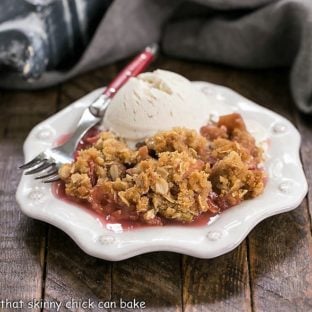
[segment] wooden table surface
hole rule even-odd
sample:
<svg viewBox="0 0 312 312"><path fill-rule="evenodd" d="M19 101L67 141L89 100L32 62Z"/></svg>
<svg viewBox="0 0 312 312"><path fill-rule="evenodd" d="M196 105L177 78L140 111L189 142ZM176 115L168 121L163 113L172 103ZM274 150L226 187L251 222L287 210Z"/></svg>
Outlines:
<svg viewBox="0 0 312 312"><path fill-rule="evenodd" d="M234 251L211 260L205 260L168 252L157 252L138 256L128 260L113 263L88 256L65 234L55 227L29 218L22 214L15 200L15 192L21 173L16 167L23 162L22 144L29 131L38 123L89 92L108 83L124 63L120 62L82 75L59 86L33 92L2 91L0 103L0 280L0 310L15 311L13 304L20 300L24 301L20 311L30 311L26 304L43 299L46 307L34 306L33 311L57 311L51 303L62 302L60 311L107 311L100 307L75 309L75 304L68 310L65 305L68 301L85 303L102 302L106 307L111 301L119 304L120 299L145 302L144 311L274 311L312 311L312 246L311 227L312 191L304 200L298 208L290 212L272 217L260 223ZM302 134L301 156L308 181L312 182L312 118L301 115L296 109L290 95L287 69L256 71L235 69L222 66L178 60L162 56L152 67L173 70L192 80L208 81L230 87L248 98L281 114L293 122Z"/></svg>

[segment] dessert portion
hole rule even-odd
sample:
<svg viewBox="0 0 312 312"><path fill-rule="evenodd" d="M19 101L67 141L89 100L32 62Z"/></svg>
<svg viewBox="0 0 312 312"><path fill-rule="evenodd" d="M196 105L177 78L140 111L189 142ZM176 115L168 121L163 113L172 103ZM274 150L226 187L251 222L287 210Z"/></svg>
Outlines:
<svg viewBox="0 0 312 312"><path fill-rule="evenodd" d="M224 104L208 97L198 90L185 78L177 74L162 70L157 70L151 73L144 73L135 78L131 78L115 95L106 112L102 126L105 130L88 140L89 145L77 152L75 161L60 168L59 175L64 185L66 196L88 204L91 209L105 216L108 222L137 221L144 224L159 225L165 224L170 220L185 223L191 223L205 213L216 214L247 199L253 198L262 193L264 186L264 172L261 167L262 157L262 150L257 147L255 140L249 133L241 116L230 111ZM220 117L218 122L211 123L210 112L217 112Z"/></svg>
<svg viewBox="0 0 312 312"><path fill-rule="evenodd" d="M101 132L90 141L90 147L79 151L73 163L64 165L59 169L59 174L64 184L67 196L89 203L94 211L104 215L109 222L119 222L123 220L132 220L153 225L162 225L168 220L174 220L185 223L190 223L202 214L208 212L216 214L245 200L253 198L261 194L264 187L265 174L261 166L262 160L262 151L256 144L254 139L247 130L244 122L240 115L235 113L220 117L218 122L214 124L203 123L199 132L193 127L175 127L158 131L150 136L144 131L135 137L135 131L131 135L131 139L138 140L144 133L144 139L137 143L135 148L130 148L126 141L130 137L120 136L124 132L115 133L112 129ZM171 123L166 124L161 118L157 125L165 128L170 127ZM129 114L124 120L125 124L131 125ZM156 86L159 91L163 87ZM203 120L208 116L202 116Z"/></svg>
<svg viewBox="0 0 312 312"><path fill-rule="evenodd" d="M220 115L230 113L221 103L215 103L213 96L209 99L200 91L195 88L189 80L182 76L175 73L163 70L155 70L157 71L144 73L136 77L132 77L118 92L112 100L108 108L103 121L103 127L123 138L130 146L134 147L135 143L140 142L160 131L166 130L170 130L175 127L185 127L199 131L201 126L205 125L208 121L211 112L217 107Z"/></svg>

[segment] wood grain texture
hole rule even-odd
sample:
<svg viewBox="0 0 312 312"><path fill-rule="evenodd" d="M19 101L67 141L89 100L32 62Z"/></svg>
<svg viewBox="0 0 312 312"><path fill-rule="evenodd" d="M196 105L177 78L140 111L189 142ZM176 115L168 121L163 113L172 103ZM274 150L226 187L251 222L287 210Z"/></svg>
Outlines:
<svg viewBox="0 0 312 312"><path fill-rule="evenodd" d="M55 113L56 103L56 99L58 94L57 87L53 87L48 89L37 91L28 92L26 91L7 91L3 92L1 99L1 104L0 104L3 108L6 115L19 116L26 116L25 120L29 115L48 116Z"/></svg>
<svg viewBox="0 0 312 312"><path fill-rule="evenodd" d="M114 263L112 271L112 299L116 301L121 299L128 301L135 299L146 304L144 311L182 311L181 284L181 255L165 252L158 252L139 256L123 261ZM127 309L123 311L129 311L132 309Z"/></svg>
<svg viewBox="0 0 312 312"><path fill-rule="evenodd" d="M17 164L22 162L22 141L35 124L91 91L108 83L124 62L120 62L80 76L58 87L35 92L0 92L0 188L0 297L19 300L42 299L63 302L62 311L104 311L109 309L66 308L65 303L71 300L82 300L119 302L119 299L145 301L146 307L144 311L273 311L312 311L312 244L310 215L312 211L311 192L298 209L261 222L238 248L227 254L211 260L204 260L165 252L153 253L114 263L103 261L87 255L62 231L22 215L14 198L17 184L21 173L17 169ZM308 182L312 181L311 162L312 120L297 113L289 92L286 70L249 71L202 63L181 61L162 56L151 66L179 72L192 80L202 80L228 86L248 98L281 114L296 124L303 136L301 153Z"/></svg>
<svg viewBox="0 0 312 312"><path fill-rule="evenodd" d="M274 306L274 311L310 311L312 307L312 267L311 263L312 255L312 245L310 227L306 200L298 208L291 212L276 216L266 220L256 227L248 237L249 257L252 297L252 304L255 311L270 311ZM258 103L280 113L291 121L295 122L294 115L295 107L289 92L286 71L280 71L248 76L249 89L247 86L244 74L233 75L231 87L247 95Z"/></svg>
<svg viewBox="0 0 312 312"><path fill-rule="evenodd" d="M1 215L0 222L0 279L1 299L18 300L28 301L34 299L40 299L42 291L42 269L44 260L42 250L44 249L45 237L45 224L31 220L22 214L17 205L15 198L15 191L21 174L17 170L17 164L22 162L21 142L13 142L5 140L1 140L0 159L0 211ZM21 311L26 311L26 308Z"/></svg>
<svg viewBox="0 0 312 312"><path fill-rule="evenodd" d="M247 98L257 103L273 110L284 116L290 117L295 109L294 104L291 99L290 91L288 87L288 72L286 69L258 70L243 70L221 65L215 65L199 62L193 62L183 61L166 57L158 59L153 65L154 68L160 68L177 72L183 75L192 81L205 81L231 88Z"/></svg>
<svg viewBox="0 0 312 312"><path fill-rule="evenodd" d="M312 248L309 221L306 204L302 203L301 207L292 212L271 218L265 221L255 228L249 237L249 259L253 309L257 311L267 311L274 307L274 311L311 311L311 278L312 274L311 259ZM277 112L294 122L294 115L295 107L290 95L287 78L287 74L285 70L276 71L260 72L256 75L243 72L231 75L230 86L256 102Z"/></svg>
<svg viewBox="0 0 312 312"><path fill-rule="evenodd" d="M198 259L191 257L184 256L183 267L183 295L184 311L188 312L207 311L213 311L217 312L222 311L251 311L251 307L249 281L247 261L247 251L245 241L240 246L233 251L225 255L209 260Z"/></svg>
<svg viewBox="0 0 312 312"><path fill-rule="evenodd" d="M251 311L251 305L248 270L246 241L244 241L238 249L226 255L213 260L203 260L185 256L183 263L183 305L185 311ZM214 66L201 63L183 62L166 58L159 58L154 66L173 71L181 74L191 80L198 80L207 81L224 85L229 85L231 76L236 70Z"/></svg>
<svg viewBox="0 0 312 312"><path fill-rule="evenodd" d="M63 303L60 311L106 311L106 309L100 309L96 306L99 301L108 301L111 297L111 263L86 255L68 236L61 231L51 226L50 229L48 244L47 263L45 279L45 289L43 298L47 301L55 301ZM89 300L95 303L94 309L89 308L83 309L79 300L86 302ZM44 309L44 311L55 311L52 309Z"/></svg>
<svg viewBox="0 0 312 312"><path fill-rule="evenodd" d="M58 230L52 228L49 243L49 251L47 261L47 265L45 297L48 301L57 298L65 303L71 298L77 299L82 298L86 299L90 298L95 302L99 300L108 300L112 291L112 300L119 307L121 297L126 300L136 299L146 302L147 310L161 310L164 306L170 310L176 310L181 303L180 262L180 256L167 254L156 254L144 256L126 261L113 264L112 275L112 287L110 283L110 265L106 262L89 257L80 252L73 245L69 248L60 247L64 242L64 238ZM59 100L58 108L62 108L97 88L101 87L106 84L116 75L117 67L109 66L88 74L80 76L62 85ZM75 250L75 259L68 264L68 258L72 258L71 253L65 254L65 250ZM82 261L84 264L85 270L79 278L75 272L81 270ZM89 285L83 280L89 275ZM93 261L97 261L95 266ZM98 271L98 275L93 273Z"/></svg>
<svg viewBox="0 0 312 312"><path fill-rule="evenodd" d="M109 262L97 259L87 255L65 234L61 231L51 226L48 241L48 249L46 262L45 287L43 296L44 300L51 301L57 301L62 303L61 311L104 311L107 309L100 309L97 305L99 301L109 301L111 298L111 265ZM97 88L102 86L109 82L116 74L116 68L112 65L100 69L87 74L82 75L63 84L60 88L57 106L58 110L63 108ZM94 303L94 307L87 304L88 300ZM53 309L44 309L44 311L53 311ZM86 304L86 308L84 309L82 304Z"/></svg>
<svg viewBox="0 0 312 312"><path fill-rule="evenodd" d="M303 163L304 170L308 183L309 191L307 196L308 200L308 206L310 217L310 222L311 224L312 208L312 157L311 159L312 151L312 116L305 116L297 112L296 113L296 118L297 126L301 134L302 139L301 148L301 156ZM312 231L312 226L311 229Z"/></svg>
<svg viewBox="0 0 312 312"><path fill-rule="evenodd" d="M5 134L6 126L7 128L6 118L5 114L0 114L0 138L3 138ZM4 96L3 92L0 91L0 108L3 110L5 110L5 104L4 106L3 96Z"/></svg>
<svg viewBox="0 0 312 312"><path fill-rule="evenodd" d="M58 93L57 88L50 88L50 89L34 92L10 91L4 92L1 101L0 108L3 113L1 117L5 119L6 129L4 135L10 139L15 139L24 140L32 128L38 123L52 115L56 112L56 108Z"/></svg>
<svg viewBox="0 0 312 312"><path fill-rule="evenodd" d="M2 94L0 106L1 112L1 128L3 129L0 140L0 211L1 215L0 222L0 299L8 299L9 301L20 300L24 301L23 308L19 311L27 311L27 302L34 300L40 300L42 296L44 258L45 254L46 233L47 225L41 222L33 220L23 215L18 206L15 199L15 192L22 172L18 169L18 165L23 163L22 144L24 138L32 127L43 118L55 112L56 102L55 103L56 96L55 92L52 88L49 92L38 92L33 97L29 94L21 92L7 92ZM27 113L38 108L38 112L32 114L32 118L28 118ZM42 106L41 100L44 98L47 108L40 110ZM19 123L12 123L12 120L20 120ZM13 311L8 305L6 311ZM40 311L40 309L33 309L33 311ZM25 114L25 119L21 117Z"/></svg>
<svg viewBox="0 0 312 312"><path fill-rule="evenodd" d="M136 257L132 259L114 263L112 267L112 297L113 301L117 302L121 299L128 301L135 299L145 304L144 311L182 311L183 308L182 297L181 262L182 256L170 253L161 252L159 253L153 253ZM120 70L126 65L129 60L124 60L116 64L116 69ZM125 309L122 311L136 311L142 309ZM152 63L151 71L158 65ZM117 307L116 311L120 311Z"/></svg>
<svg viewBox="0 0 312 312"><path fill-rule="evenodd" d="M252 299L252 306L254 311L270 311L273 307L279 311L311 311L311 278L312 274L311 265L311 238L310 225L307 211L307 207L304 203L300 208L294 211L268 220L257 227L249 237L248 244ZM165 62L160 61L160 66L183 74L193 80L204 80L228 86L250 99L279 113L294 122L294 116L295 106L291 99L287 78L287 70L272 71L239 71L235 69L204 65L198 66L186 62L172 61ZM311 145L305 141L311 141L311 136L305 123L304 146L303 158L308 158ZM200 301L196 292L191 292L193 302ZM213 308L212 304L207 304L200 308L205 311ZM213 281L219 274L215 270L211 277ZM268 270L259 270L259 264L260 264ZM310 162L306 160L305 168L310 167ZM190 305L190 310L196 309L195 305ZM280 223L272 221L281 219ZM301 237L300 244L297 240ZM269 237L266 233L272 233ZM294 243L297 248L293 249ZM231 264L235 263L233 258Z"/></svg>
<svg viewBox="0 0 312 312"><path fill-rule="evenodd" d="M61 109L73 102L86 95L90 92L98 88L103 88L114 78L117 73L117 65L109 65L111 66L106 66L88 73L80 75L76 78L62 84L61 87L60 97L58 103L58 109Z"/></svg>
<svg viewBox="0 0 312 312"><path fill-rule="evenodd" d="M306 201L301 206L294 211L270 218L266 220L256 227L249 236L249 244L250 272L252 284L253 300L253 304L255 311L270 311L274 306L274 311L301 311L303 312L312 310L312 243L307 212Z"/></svg>

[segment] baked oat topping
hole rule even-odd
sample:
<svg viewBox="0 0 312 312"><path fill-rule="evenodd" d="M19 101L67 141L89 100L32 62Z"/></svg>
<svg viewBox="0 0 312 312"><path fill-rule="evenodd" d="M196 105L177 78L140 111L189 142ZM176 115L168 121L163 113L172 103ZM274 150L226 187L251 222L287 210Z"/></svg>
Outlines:
<svg viewBox="0 0 312 312"><path fill-rule="evenodd" d="M139 220L147 224L161 225L164 219L169 219L185 222L190 222L203 213L208 211L216 213L235 205L246 199L253 198L261 194L264 188L265 173L260 167L262 160L262 150L256 146L254 138L248 133L243 120L239 114L221 116L217 124L202 126L201 133L185 128L175 128L169 131L160 132L149 138L136 149L130 149L124 141L108 131L101 132L92 147L79 151L73 163L63 165L58 172L65 185L65 191L68 196L89 202L93 210L103 214L115 220L127 219L132 220Z"/></svg>

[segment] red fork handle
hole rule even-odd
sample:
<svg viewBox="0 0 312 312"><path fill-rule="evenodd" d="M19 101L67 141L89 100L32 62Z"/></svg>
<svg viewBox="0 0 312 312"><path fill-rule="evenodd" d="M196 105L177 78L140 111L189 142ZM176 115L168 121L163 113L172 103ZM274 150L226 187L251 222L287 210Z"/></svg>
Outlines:
<svg viewBox="0 0 312 312"><path fill-rule="evenodd" d="M120 88L124 84L125 84L130 77L134 77L143 72L154 59L156 55L158 48L158 44L153 44L147 47L126 66L117 76L105 89L101 95L93 102L89 105L89 110L93 117L99 118L103 118L105 113L106 109L110 102L110 100Z"/></svg>
<svg viewBox="0 0 312 312"><path fill-rule="evenodd" d="M121 86L125 84L130 77L134 77L144 71L154 59L157 52L157 44L152 45L147 47L128 64L116 77L107 87L102 94L109 98L113 97L115 93L119 90Z"/></svg>

